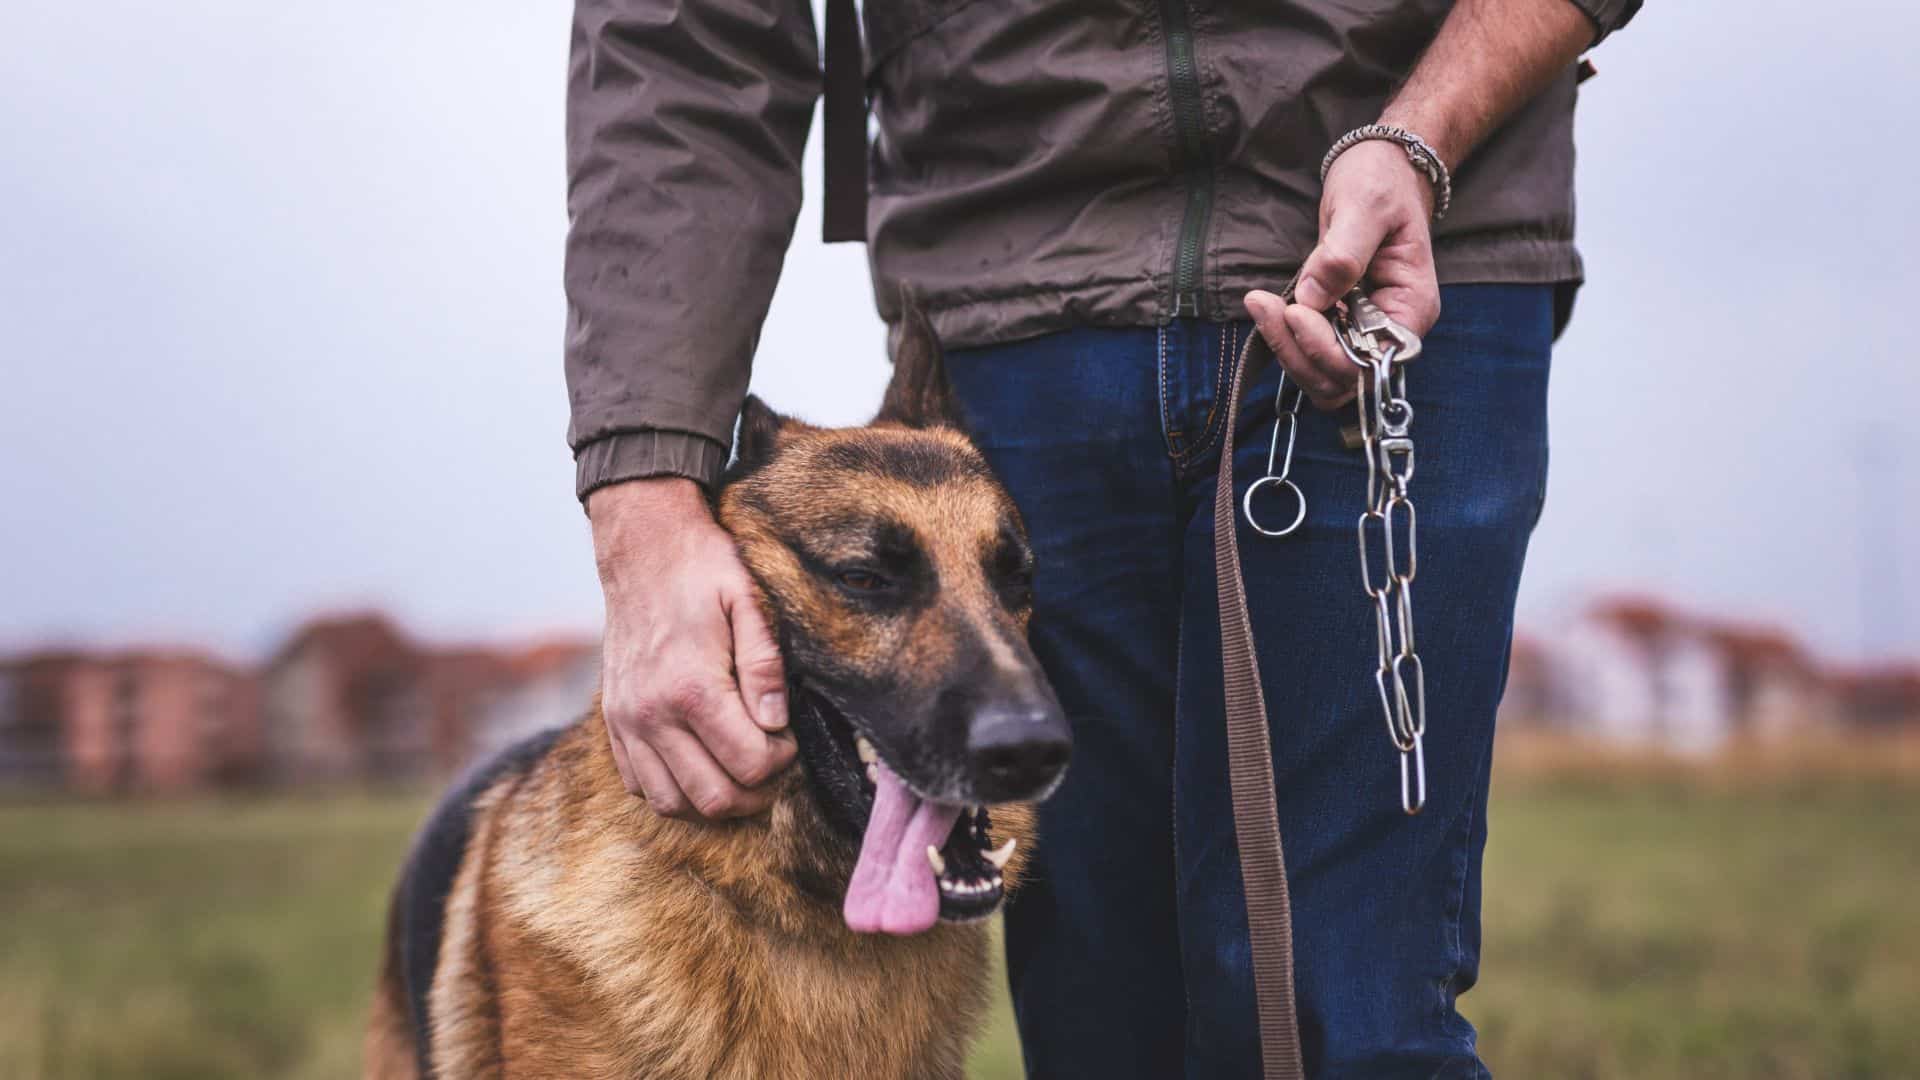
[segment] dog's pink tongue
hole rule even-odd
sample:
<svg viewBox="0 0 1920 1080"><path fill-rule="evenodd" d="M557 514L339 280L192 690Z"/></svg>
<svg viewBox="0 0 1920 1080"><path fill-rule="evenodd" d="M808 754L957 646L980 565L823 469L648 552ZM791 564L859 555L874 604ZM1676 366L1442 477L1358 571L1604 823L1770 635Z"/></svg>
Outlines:
<svg viewBox="0 0 1920 1080"><path fill-rule="evenodd" d="M942 846L962 808L923 800L913 794L883 763L879 767L873 810L864 836L861 851L847 891L843 912L848 927L856 931L913 934L930 929L938 919L939 893L934 873L925 853L928 846Z"/></svg>

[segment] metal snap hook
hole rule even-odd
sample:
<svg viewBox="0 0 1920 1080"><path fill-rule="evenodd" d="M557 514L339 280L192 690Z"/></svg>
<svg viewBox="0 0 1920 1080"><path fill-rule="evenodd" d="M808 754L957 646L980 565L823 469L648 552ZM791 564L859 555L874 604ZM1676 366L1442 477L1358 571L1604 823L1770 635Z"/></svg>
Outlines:
<svg viewBox="0 0 1920 1080"><path fill-rule="evenodd" d="M1270 538L1284 537L1295 531L1304 521L1306 506L1303 490L1289 478L1298 430L1298 412L1304 393L1296 386L1291 385L1286 371L1279 372L1275 395L1275 425L1270 443L1266 474L1250 485L1243 496L1242 511L1247 523L1259 533ZM1269 529L1261 524L1253 509L1254 494L1262 487L1271 484L1283 485L1292 494L1296 508L1294 519L1282 529ZM1282 432L1285 428L1285 454L1281 456ZM1294 391L1289 405L1288 389Z"/></svg>
<svg viewBox="0 0 1920 1080"><path fill-rule="evenodd" d="M1306 505L1303 492L1291 479L1280 475L1269 475L1260 478L1249 486L1243 498L1243 514L1249 525L1263 535L1274 538L1284 537L1291 534L1305 521ZM1253 510L1254 495L1264 486L1275 484L1282 486L1292 493L1296 509L1295 516L1285 527L1275 530L1262 525Z"/></svg>

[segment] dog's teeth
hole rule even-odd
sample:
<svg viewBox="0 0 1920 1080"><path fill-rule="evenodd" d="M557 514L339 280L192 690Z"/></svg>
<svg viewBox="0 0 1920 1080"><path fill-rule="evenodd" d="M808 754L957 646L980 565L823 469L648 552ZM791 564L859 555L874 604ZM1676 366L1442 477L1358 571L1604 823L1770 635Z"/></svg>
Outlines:
<svg viewBox="0 0 1920 1080"><path fill-rule="evenodd" d="M862 762L871 765L879 760L875 749L867 738L863 736L856 736L856 747L859 758Z"/></svg>
<svg viewBox="0 0 1920 1080"><path fill-rule="evenodd" d="M928 861L936 876L943 875L946 869L945 861L936 847L928 844L926 851Z"/></svg>
<svg viewBox="0 0 1920 1080"><path fill-rule="evenodd" d="M984 858L997 869L1004 869L1009 861L1017 846L1017 838L1010 838L998 847L984 853Z"/></svg>

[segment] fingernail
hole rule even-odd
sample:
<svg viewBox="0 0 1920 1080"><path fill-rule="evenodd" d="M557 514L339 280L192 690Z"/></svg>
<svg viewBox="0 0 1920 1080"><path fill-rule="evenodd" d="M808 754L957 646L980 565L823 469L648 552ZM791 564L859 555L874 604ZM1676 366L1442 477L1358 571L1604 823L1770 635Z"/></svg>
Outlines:
<svg viewBox="0 0 1920 1080"><path fill-rule="evenodd" d="M1243 299L1243 304L1257 322L1269 318L1272 312L1272 304L1276 298L1263 291L1256 290L1248 293Z"/></svg>
<svg viewBox="0 0 1920 1080"><path fill-rule="evenodd" d="M788 720L787 707L787 697L784 691L773 691L762 696L759 706L759 723L765 730L776 731L786 727Z"/></svg>

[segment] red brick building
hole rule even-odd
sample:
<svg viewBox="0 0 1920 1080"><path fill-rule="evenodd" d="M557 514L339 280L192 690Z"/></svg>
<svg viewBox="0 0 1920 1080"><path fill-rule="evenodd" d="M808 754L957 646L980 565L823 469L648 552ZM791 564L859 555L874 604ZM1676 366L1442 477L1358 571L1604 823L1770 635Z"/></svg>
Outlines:
<svg viewBox="0 0 1920 1080"><path fill-rule="evenodd" d="M1845 671L1834 680L1841 706L1848 719L1857 730L1887 732L1920 731L1920 665L1889 665Z"/></svg>
<svg viewBox="0 0 1920 1080"><path fill-rule="evenodd" d="M146 792L167 793L250 779L258 768L261 744L255 684L245 673L207 655L193 652L148 650L105 654L54 652L34 654L0 664L0 781L13 786L65 787L91 793Z"/></svg>
<svg viewBox="0 0 1920 1080"><path fill-rule="evenodd" d="M553 637L513 651L483 647L429 648L415 643L382 614L355 613L309 620L255 674L191 650L45 651L0 661L0 791L67 789L86 793L173 792L237 784L418 783L441 779L532 726L563 722L587 707L598 672L591 640Z"/></svg>

